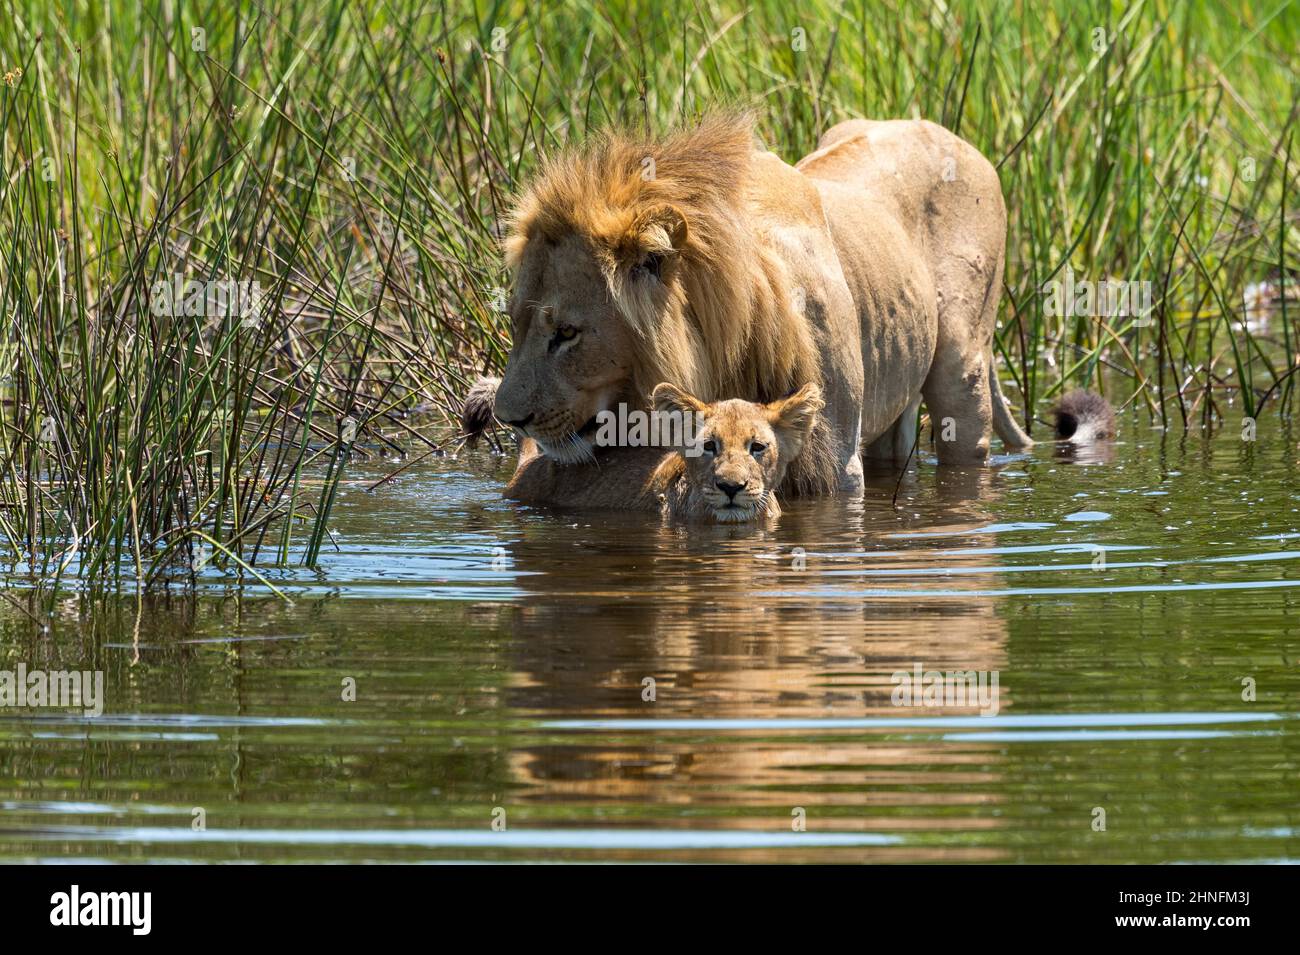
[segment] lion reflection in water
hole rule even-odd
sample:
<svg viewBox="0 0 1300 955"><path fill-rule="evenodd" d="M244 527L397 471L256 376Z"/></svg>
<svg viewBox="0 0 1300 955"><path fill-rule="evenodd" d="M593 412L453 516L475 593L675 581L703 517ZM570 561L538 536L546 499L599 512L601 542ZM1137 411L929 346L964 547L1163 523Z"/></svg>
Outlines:
<svg viewBox="0 0 1300 955"><path fill-rule="evenodd" d="M634 515L608 514L558 537L554 529L509 547L511 566L528 595L505 610L501 625L512 633L514 683L506 691L509 708L552 719L705 719L705 726L688 732L620 732L516 749L511 756L520 799L569 804L576 800L629 804L695 804L706 817L713 790L720 807L742 792L745 804L770 807L776 823L791 807L861 806L863 818L899 805L898 786L910 787L909 803L957 806L997 803L999 749L985 744L903 738L899 731L821 731L814 746L803 731L763 731L767 719L887 719L977 715L979 708L894 707L892 674L921 662L926 669L1002 671L1000 712L1014 708L1014 688L1007 678L1007 624L996 599L983 592L1002 588L997 572L960 574L939 580L906 572L938 565L971 572L995 567L994 537L978 532L993 519L995 473L965 468L928 487L907 488L914 505L896 516L888 504L893 478L871 479L865 506L836 500L789 505L777 529L648 523ZM707 720L754 720L755 732L709 730ZM964 817L967 825L996 827L997 819ZM646 701L646 678L653 678L654 701ZM796 569L796 546L803 550L803 570ZM867 824L849 817L837 829ZM892 825L910 825L894 811ZM554 571L564 561L573 573Z"/></svg>

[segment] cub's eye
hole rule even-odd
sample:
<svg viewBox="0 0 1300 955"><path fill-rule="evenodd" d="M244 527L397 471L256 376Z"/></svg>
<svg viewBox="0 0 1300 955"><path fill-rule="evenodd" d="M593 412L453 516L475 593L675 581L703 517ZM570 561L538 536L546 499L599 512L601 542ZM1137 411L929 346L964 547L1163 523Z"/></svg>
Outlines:
<svg viewBox="0 0 1300 955"><path fill-rule="evenodd" d="M717 453L717 443L713 440L708 440L703 443L703 451L707 454L713 455Z"/></svg>
<svg viewBox="0 0 1300 955"><path fill-rule="evenodd" d="M755 441L751 442L750 449L751 454L756 458L760 456L767 450L767 446L760 442Z"/></svg>

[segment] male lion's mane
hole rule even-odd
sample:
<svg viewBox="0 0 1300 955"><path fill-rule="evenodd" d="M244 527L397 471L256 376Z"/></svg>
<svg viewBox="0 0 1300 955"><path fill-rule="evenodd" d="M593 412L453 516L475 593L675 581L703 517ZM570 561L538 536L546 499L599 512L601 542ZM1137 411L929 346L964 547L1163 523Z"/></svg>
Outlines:
<svg viewBox="0 0 1300 955"><path fill-rule="evenodd" d="M507 262L515 270L531 243L577 234L589 245L605 275L618 309L644 346L634 360L635 393L646 397L658 382L670 381L708 401L737 397L764 402L785 396L807 381L818 381L818 357L807 323L794 302L784 264L763 245L762 226L749 212L748 191L755 146L751 115L724 112L656 141L624 131L606 131L584 147L564 150L547 161L516 204L505 245ZM648 252L663 255L664 283L648 288L647 283L629 281L629 272ZM685 222L685 236L678 248L659 218L665 208L675 210Z"/></svg>

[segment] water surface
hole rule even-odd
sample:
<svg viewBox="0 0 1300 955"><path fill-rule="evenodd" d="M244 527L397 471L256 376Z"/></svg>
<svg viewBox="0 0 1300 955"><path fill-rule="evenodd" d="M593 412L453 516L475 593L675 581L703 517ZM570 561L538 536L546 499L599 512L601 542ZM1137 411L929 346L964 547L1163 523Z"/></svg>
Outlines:
<svg viewBox="0 0 1300 955"><path fill-rule="evenodd" d="M877 475L864 502L789 502L776 528L669 527L640 515L557 513L518 507L498 497L510 463L480 453L422 464L367 494L381 470L354 469L336 512L337 545L318 568L272 572L293 604L209 570L198 597L61 598L46 631L29 619L31 591L12 573L0 609L0 668L103 669L105 713L0 709L0 860L263 861L593 860L915 862L1166 862L1295 860L1300 854L1300 525L1294 436L1274 430L1254 442L1159 434L1130 419L1112 455L1079 462L1044 446L976 471L940 471L926 460L900 483ZM894 673L930 670L998 673L997 715L982 717L978 706L894 706Z"/></svg>

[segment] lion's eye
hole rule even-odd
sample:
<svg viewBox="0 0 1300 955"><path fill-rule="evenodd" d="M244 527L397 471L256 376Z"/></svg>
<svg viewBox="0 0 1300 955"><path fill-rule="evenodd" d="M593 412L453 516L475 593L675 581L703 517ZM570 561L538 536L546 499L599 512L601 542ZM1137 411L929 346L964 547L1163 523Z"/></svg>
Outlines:
<svg viewBox="0 0 1300 955"><path fill-rule="evenodd" d="M662 256L655 253L650 253L636 266L633 271L635 275L650 275L657 279L661 278L662 266Z"/></svg>
<svg viewBox="0 0 1300 955"><path fill-rule="evenodd" d="M553 350L563 343L574 340L578 335L578 329L570 325L559 325L555 331L551 343L551 349Z"/></svg>
<svg viewBox="0 0 1300 955"><path fill-rule="evenodd" d="M708 440L703 443L703 451L707 454L713 455L717 453L717 443L713 440Z"/></svg>
<svg viewBox="0 0 1300 955"><path fill-rule="evenodd" d="M750 449L751 454L755 457L759 457L766 451L767 447L766 445L760 442L755 441L751 442Z"/></svg>

